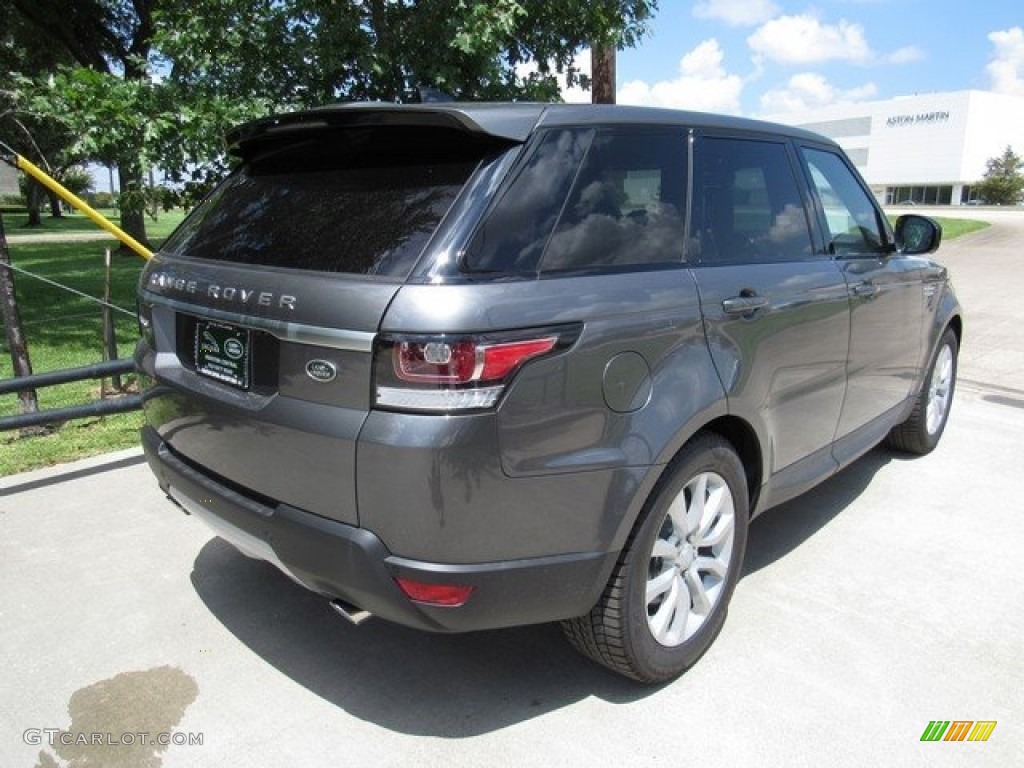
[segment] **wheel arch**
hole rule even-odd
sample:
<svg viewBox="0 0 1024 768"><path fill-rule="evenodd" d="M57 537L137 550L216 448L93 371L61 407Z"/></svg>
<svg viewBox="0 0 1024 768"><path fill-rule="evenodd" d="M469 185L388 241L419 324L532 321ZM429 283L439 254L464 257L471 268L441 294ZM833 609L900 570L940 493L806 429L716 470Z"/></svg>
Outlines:
<svg viewBox="0 0 1024 768"><path fill-rule="evenodd" d="M764 475L764 455L754 427L747 421L734 415L724 414L713 418L695 429L680 443L667 461L651 468L642 498L624 519L615 541L618 547L623 546L629 534L636 526L649 502L657 493L679 455L695 440L706 433L716 434L730 444L740 459L748 486L748 500L751 517L756 508Z"/></svg>
<svg viewBox="0 0 1024 768"><path fill-rule="evenodd" d="M695 436L704 433L715 433L730 443L736 452L743 466L747 482L750 517L754 516L764 475L764 456L755 430L749 423L731 414L714 419L698 431Z"/></svg>

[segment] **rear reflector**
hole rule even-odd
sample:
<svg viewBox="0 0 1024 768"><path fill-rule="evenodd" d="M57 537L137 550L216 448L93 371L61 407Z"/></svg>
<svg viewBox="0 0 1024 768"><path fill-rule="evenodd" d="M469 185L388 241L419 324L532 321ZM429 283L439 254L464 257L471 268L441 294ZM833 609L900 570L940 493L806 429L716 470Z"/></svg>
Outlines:
<svg viewBox="0 0 1024 768"><path fill-rule="evenodd" d="M403 578L395 578L402 591L412 600L421 603L446 607L459 607L465 604L476 587L468 585L457 585L425 583Z"/></svg>

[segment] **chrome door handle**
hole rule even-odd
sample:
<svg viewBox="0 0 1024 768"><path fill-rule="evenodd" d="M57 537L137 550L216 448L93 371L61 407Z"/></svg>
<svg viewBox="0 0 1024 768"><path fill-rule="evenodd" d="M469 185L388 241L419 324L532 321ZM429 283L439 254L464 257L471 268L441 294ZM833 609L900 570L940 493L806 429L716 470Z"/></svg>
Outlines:
<svg viewBox="0 0 1024 768"><path fill-rule="evenodd" d="M768 306L768 298L757 296L738 296L723 300L722 305L723 311L728 314L735 314L746 315L751 314L757 310Z"/></svg>
<svg viewBox="0 0 1024 768"><path fill-rule="evenodd" d="M863 282L854 286L852 290L854 295L865 298L870 298L876 295L879 290L874 284L867 282Z"/></svg>

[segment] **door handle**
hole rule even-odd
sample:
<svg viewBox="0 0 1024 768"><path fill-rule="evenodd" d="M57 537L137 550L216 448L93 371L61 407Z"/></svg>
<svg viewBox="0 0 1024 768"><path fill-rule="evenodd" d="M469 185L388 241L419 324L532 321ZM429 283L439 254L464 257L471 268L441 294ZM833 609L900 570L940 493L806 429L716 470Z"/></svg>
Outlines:
<svg viewBox="0 0 1024 768"><path fill-rule="evenodd" d="M767 298L754 295L748 296L741 295L723 300L722 305L723 311L728 314L751 315L757 310L767 307L769 302Z"/></svg>
<svg viewBox="0 0 1024 768"><path fill-rule="evenodd" d="M873 283L867 282L863 282L854 286L852 290L854 295L864 298L870 298L876 296L879 290Z"/></svg>

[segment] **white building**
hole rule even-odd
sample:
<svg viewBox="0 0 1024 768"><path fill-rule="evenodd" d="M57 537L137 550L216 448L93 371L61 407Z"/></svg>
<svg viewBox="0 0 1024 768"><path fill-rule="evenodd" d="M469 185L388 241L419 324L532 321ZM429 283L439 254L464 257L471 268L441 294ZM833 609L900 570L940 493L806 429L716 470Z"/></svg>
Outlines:
<svg viewBox="0 0 1024 768"><path fill-rule="evenodd" d="M799 126L830 137L842 145L881 203L963 204L974 199L970 186L983 178L988 158L1000 156L1009 145L1019 154L1024 154L1024 98L981 91L972 90L907 96L881 101L831 106L801 114L767 119Z"/></svg>

